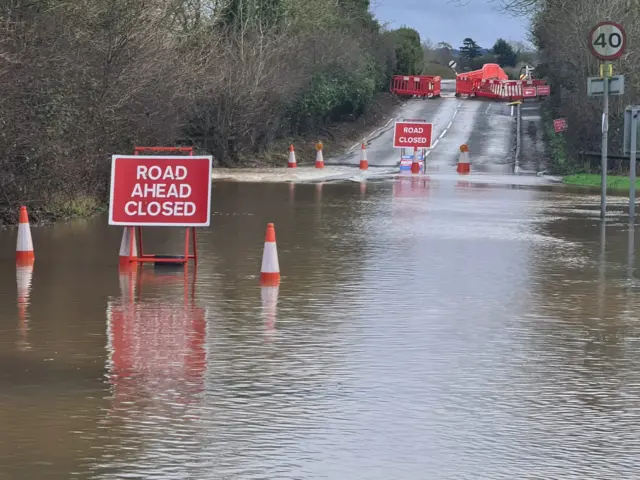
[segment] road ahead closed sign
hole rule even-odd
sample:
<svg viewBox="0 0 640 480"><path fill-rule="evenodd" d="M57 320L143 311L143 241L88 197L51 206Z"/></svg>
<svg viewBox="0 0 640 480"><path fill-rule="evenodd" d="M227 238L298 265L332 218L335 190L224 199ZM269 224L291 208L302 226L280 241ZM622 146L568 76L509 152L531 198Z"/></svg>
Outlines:
<svg viewBox="0 0 640 480"><path fill-rule="evenodd" d="M415 147L422 148L431 148L432 136L432 124L421 122L395 122L394 139L394 148L411 148Z"/></svg>
<svg viewBox="0 0 640 480"><path fill-rule="evenodd" d="M109 219L110 225L138 226L178 226L193 227L210 225L211 176L212 156L166 156L114 155L112 161Z"/></svg>

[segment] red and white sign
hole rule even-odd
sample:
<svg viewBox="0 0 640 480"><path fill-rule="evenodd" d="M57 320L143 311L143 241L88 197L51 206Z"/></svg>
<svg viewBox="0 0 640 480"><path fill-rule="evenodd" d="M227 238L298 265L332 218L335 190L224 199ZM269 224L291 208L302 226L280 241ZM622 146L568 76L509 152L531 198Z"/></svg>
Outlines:
<svg viewBox="0 0 640 480"><path fill-rule="evenodd" d="M561 119L557 119L553 120L554 129L555 133L559 133L559 132L567 130L568 127L566 118L559 118Z"/></svg>
<svg viewBox="0 0 640 480"><path fill-rule="evenodd" d="M523 97L525 98L529 98L536 97L537 95L537 91L536 87L526 86L524 87L523 88Z"/></svg>
<svg viewBox="0 0 640 480"><path fill-rule="evenodd" d="M548 85L540 85L536 87L538 96L546 96L550 95L550 86Z"/></svg>
<svg viewBox="0 0 640 480"><path fill-rule="evenodd" d="M169 156L113 155L112 160L109 219L109 225L140 226L168 226L201 227L210 225L212 156Z"/></svg>
<svg viewBox="0 0 640 480"><path fill-rule="evenodd" d="M394 148L409 148L413 149L414 147L423 148L431 148L432 136L432 124L424 122L408 121L395 122L394 139Z"/></svg>

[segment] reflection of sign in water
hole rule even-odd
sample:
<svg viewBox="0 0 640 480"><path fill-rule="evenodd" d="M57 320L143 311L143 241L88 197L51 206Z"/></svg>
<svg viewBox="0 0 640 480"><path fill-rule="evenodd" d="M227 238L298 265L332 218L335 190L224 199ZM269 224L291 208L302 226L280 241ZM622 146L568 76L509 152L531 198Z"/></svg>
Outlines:
<svg viewBox="0 0 640 480"><path fill-rule="evenodd" d="M125 303L117 301L109 303L107 311L110 358L110 378L116 389L116 396L142 393L161 394L170 388L180 393L192 394L204 390L204 373L206 366L206 353L205 346L206 328L205 309L196 306L162 303Z"/></svg>
<svg viewBox="0 0 640 480"><path fill-rule="evenodd" d="M419 178L411 177L409 178L399 178L393 185L393 196L397 198L412 197L425 197L429 195L430 184L428 178Z"/></svg>

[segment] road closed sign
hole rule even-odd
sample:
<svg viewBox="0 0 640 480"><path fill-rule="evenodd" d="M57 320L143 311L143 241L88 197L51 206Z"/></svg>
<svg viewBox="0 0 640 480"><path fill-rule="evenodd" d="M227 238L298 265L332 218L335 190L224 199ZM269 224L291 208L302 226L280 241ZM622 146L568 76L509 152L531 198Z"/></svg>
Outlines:
<svg viewBox="0 0 640 480"><path fill-rule="evenodd" d="M408 122L402 121L395 123L394 138L394 148L411 148L415 147L420 148L431 148L432 138L432 124L424 122Z"/></svg>
<svg viewBox="0 0 640 480"><path fill-rule="evenodd" d="M168 226L201 227L210 225L212 156L165 156L113 155L112 162L109 212L109 224L128 226Z"/></svg>

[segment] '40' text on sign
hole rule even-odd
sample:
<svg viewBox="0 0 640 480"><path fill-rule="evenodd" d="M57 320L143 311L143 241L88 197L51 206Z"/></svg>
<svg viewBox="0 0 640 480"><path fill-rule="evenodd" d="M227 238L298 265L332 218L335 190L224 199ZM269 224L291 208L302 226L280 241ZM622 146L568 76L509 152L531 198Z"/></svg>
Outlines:
<svg viewBox="0 0 640 480"><path fill-rule="evenodd" d="M109 219L109 224L114 225L183 226L187 227L210 226L212 156L167 156L113 155L112 162Z"/></svg>

